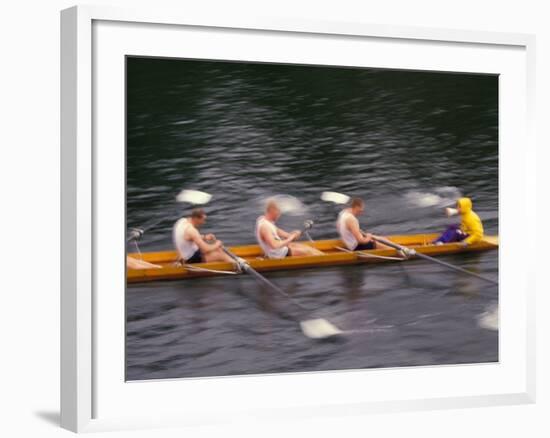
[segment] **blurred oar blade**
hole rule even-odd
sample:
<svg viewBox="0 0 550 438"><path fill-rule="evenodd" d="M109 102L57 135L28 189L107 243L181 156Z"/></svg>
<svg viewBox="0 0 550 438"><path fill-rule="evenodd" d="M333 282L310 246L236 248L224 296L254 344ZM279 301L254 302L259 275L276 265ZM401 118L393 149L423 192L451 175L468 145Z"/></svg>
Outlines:
<svg viewBox="0 0 550 438"><path fill-rule="evenodd" d="M208 193L200 191L184 189L176 196L176 202L183 202L195 205L202 205L206 204L211 201L212 196Z"/></svg>
<svg viewBox="0 0 550 438"><path fill-rule="evenodd" d="M321 194L321 199L326 202L331 202L337 204L345 204L349 202L350 198L350 197L344 194L336 192L328 191L326 191Z"/></svg>
<svg viewBox="0 0 550 438"><path fill-rule="evenodd" d="M316 319L312 319L299 322L303 333L308 337L314 339L321 339L330 337L338 335L344 333L334 325L327 320L322 318L318 318Z"/></svg>
<svg viewBox="0 0 550 438"><path fill-rule="evenodd" d="M293 196L284 194L279 194L271 197L266 201L275 201L282 214L294 216L298 216L306 213L307 207L297 198Z"/></svg>

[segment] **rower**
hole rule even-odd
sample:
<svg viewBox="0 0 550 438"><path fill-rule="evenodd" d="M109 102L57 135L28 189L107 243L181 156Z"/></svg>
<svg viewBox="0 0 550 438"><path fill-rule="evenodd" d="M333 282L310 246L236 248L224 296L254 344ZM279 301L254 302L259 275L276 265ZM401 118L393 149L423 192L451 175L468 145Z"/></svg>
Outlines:
<svg viewBox="0 0 550 438"><path fill-rule="evenodd" d="M256 238L266 257L270 259L280 259L292 256L312 256L323 255L323 253L314 247L294 242L300 237L301 232L296 230L289 233L279 228L275 225L276 221L280 218L281 214L280 208L274 200L269 200L266 205L265 214L257 218L255 232Z"/></svg>
<svg viewBox="0 0 550 438"><path fill-rule="evenodd" d="M211 262L219 261L233 264L233 260L222 250L223 243L212 234L200 235L198 229L205 224L207 216L205 212L202 208L197 208L191 211L190 217L178 219L173 228L173 241L178 253L178 258L185 263L189 264Z"/></svg>
<svg viewBox="0 0 550 438"><path fill-rule="evenodd" d="M358 217L364 212L365 204L363 200L357 197L352 199L350 206L344 209L339 213L336 225L338 231L343 242L348 249L354 251L380 249L390 249L392 248L375 240L373 234L362 232L359 224Z"/></svg>

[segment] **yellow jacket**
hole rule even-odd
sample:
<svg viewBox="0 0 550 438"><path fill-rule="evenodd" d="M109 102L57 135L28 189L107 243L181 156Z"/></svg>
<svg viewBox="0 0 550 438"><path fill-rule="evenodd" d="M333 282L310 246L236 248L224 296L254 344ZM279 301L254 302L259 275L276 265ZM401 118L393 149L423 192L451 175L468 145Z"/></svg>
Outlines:
<svg viewBox="0 0 550 438"><path fill-rule="evenodd" d="M484 232L482 222L478 215L472 210L472 201L468 198L461 198L456 202L460 210L461 218L461 224L459 228L469 236L463 241L469 245L479 241L483 238Z"/></svg>

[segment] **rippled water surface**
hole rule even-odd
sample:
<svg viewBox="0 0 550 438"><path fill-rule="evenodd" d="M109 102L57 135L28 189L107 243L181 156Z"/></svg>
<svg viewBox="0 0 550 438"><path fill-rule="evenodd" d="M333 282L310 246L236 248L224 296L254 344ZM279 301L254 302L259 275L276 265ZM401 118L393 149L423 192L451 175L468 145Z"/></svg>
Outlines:
<svg viewBox="0 0 550 438"><path fill-rule="evenodd" d="M297 66L129 58L127 68L127 227L159 223L146 233L141 244L142 252L171 248L171 227L176 217L189 211L174 202L175 195L185 187L212 193L206 229L230 245L254 242L253 226L263 201L272 194L289 194L301 200L307 208L303 214L283 217L280 226L295 229L306 219L314 219L313 238L335 238L334 221L338 210L318 198L324 189L362 196L367 202L366 215L361 219L368 229L383 235L440 230L453 221L443 216L441 210L462 195L471 196L488 234L498 234L498 80L494 76ZM326 317L348 333L337 340L320 342L304 337L295 321L297 311L288 300L262 288L246 276L151 283L127 286L127 378L144 379L482 362L498 361L498 331L486 322L496 309L498 288L421 260L410 263L326 268L268 274L269 278L293 295L300 304L316 310L315 315ZM447 257L443 260L489 276L497 276L498 251Z"/></svg>

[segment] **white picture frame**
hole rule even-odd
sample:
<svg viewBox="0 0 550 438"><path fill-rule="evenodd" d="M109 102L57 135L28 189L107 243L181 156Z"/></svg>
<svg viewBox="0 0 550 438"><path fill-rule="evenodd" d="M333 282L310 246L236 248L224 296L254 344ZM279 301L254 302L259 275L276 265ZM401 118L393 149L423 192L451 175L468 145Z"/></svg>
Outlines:
<svg viewBox="0 0 550 438"><path fill-rule="evenodd" d="M61 426L75 432L226 422L241 418L266 419L367 413L527 403L535 402L534 281L530 266L513 253L516 247L529 254L531 244L510 232L518 223L529 223L529 229L535 230L535 209L514 209L508 199L513 197L535 205L535 142L533 136L535 38L531 35L376 25L363 23L321 22L293 18L199 15L190 10L178 11L120 9L101 6L80 6L61 11L61 237ZM109 228L101 211L121 203L122 193L116 189L124 180L123 156L124 142L120 108L124 93L124 77L119 73L123 55L130 55L259 60L277 62L328 63L335 65L365 65L377 67L482 72L501 75L500 132L501 246L500 278L501 360L492 369L490 365L291 374L281 376L256 376L125 383L121 376L120 328L125 316L120 306L123 267L124 233L121 220ZM181 389L193 394L193 406L174 404L174 388ZM195 48L185 53L174 43L167 43L165 39L194 38ZM222 37L235 43L222 54L211 42ZM372 54L368 61L350 61L357 46ZM303 396L287 401L284 390L290 387L301 387ZM120 262L102 256L109 241ZM345 392L349 385L369 387L370 391ZM218 403L211 402L212 390L222 394ZM146 404L146 399L165 399L165 403ZM479 389L462 384L460 379L473 381ZM106 103L102 89L115 101ZM452 378L455 387L440 384ZM395 382L395 389L388 388L387 381ZM396 54L392 58L379 47ZM514 184L506 177L514 173ZM269 391L269 401L261 397Z"/></svg>

